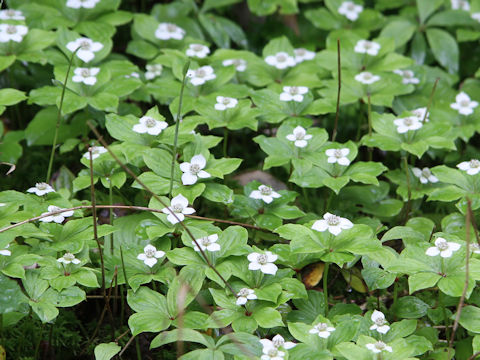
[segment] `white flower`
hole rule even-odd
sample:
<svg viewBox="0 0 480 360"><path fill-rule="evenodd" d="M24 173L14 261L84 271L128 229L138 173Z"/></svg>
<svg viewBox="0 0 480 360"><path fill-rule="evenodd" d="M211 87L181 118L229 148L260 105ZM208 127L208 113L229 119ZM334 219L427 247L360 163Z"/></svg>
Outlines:
<svg viewBox="0 0 480 360"><path fill-rule="evenodd" d="M22 41L24 36L28 33L28 27L23 25L0 24L0 42L7 42L9 41L20 42Z"/></svg>
<svg viewBox="0 0 480 360"><path fill-rule="evenodd" d="M223 111L227 109L228 108L233 108L238 104L238 100L234 98L229 97L217 96L216 99L217 102L214 107L216 110Z"/></svg>
<svg viewBox="0 0 480 360"><path fill-rule="evenodd" d="M105 147L101 146L93 146L91 147L90 147L92 154L92 160L96 159L97 158L102 154L107 152L108 151ZM86 152L83 156L85 158L89 160L90 160L90 152Z"/></svg>
<svg viewBox="0 0 480 360"><path fill-rule="evenodd" d="M289 101L302 102L304 97L303 94L306 94L308 91L308 87L302 86L283 86L283 91L280 95L280 100L283 101Z"/></svg>
<svg viewBox="0 0 480 360"><path fill-rule="evenodd" d="M210 49L206 46L202 44L190 44L188 49L186 51L186 55L190 57L193 57L204 58L210 53Z"/></svg>
<svg viewBox="0 0 480 360"><path fill-rule="evenodd" d="M307 146L307 140L310 140L312 137L312 135L306 133L306 131L303 127L299 126L297 126L293 131L293 133L286 136L287 140L292 141L294 141L294 146L302 148Z"/></svg>
<svg viewBox="0 0 480 360"><path fill-rule="evenodd" d="M324 214L323 219L315 221L313 225L312 224L312 229L317 230L315 231L323 232L327 230L332 234L336 236L336 235L340 234L342 230L349 229L353 227L353 223L349 220L333 214L327 212Z"/></svg>
<svg viewBox="0 0 480 360"><path fill-rule="evenodd" d="M350 160L347 157L350 151L348 148L343 148L339 149L328 149L324 152L328 157L328 163L333 163L331 164L337 163L340 165L344 166L348 166L350 164Z"/></svg>
<svg viewBox="0 0 480 360"><path fill-rule="evenodd" d="M460 10L469 11L470 9L470 5L468 1L464 0L451 0L451 3L452 9L456 10Z"/></svg>
<svg viewBox="0 0 480 360"><path fill-rule="evenodd" d="M274 55L270 55L265 58L265 62L269 65L276 67L278 69L285 69L288 67L292 67L296 65L295 59L287 53L285 52L278 52L278 53Z"/></svg>
<svg viewBox="0 0 480 360"><path fill-rule="evenodd" d="M480 22L480 12L476 12L478 13L473 13L471 14L471 18L479 22Z"/></svg>
<svg viewBox="0 0 480 360"><path fill-rule="evenodd" d="M355 76L355 80L364 84L372 84L380 80L380 76L372 74L373 73L367 72L361 72Z"/></svg>
<svg viewBox="0 0 480 360"><path fill-rule="evenodd" d="M196 183L199 178L209 178L211 175L207 172L203 170L206 165L206 160L203 155L199 154L192 157L190 162L183 162L180 166L181 171L183 172L182 177L182 181L183 185L192 185Z"/></svg>
<svg viewBox="0 0 480 360"><path fill-rule="evenodd" d="M93 85L97 82L96 76L99 72L100 70L101 69L96 67L92 68L84 68L80 67L74 69L74 76L72 77L72 81L78 83L83 83L87 85Z"/></svg>
<svg viewBox="0 0 480 360"><path fill-rule="evenodd" d="M66 219L64 218L69 217L74 214L74 210L69 210L60 213L48 216L45 217L40 219L40 221L45 222L50 222L61 223ZM53 205L49 205L47 209L48 211L44 213L40 214L43 215L47 214L51 212L56 212L62 210L62 208Z"/></svg>
<svg viewBox="0 0 480 360"><path fill-rule="evenodd" d="M5 9L7 10L0 10L0 20L25 20L25 17L24 17L22 12L17 10L9 9Z"/></svg>
<svg viewBox="0 0 480 360"><path fill-rule="evenodd" d="M61 263L68 264L72 263L76 265L80 263L81 261L75 257L75 255L69 252L66 252L63 256L57 259L57 261Z"/></svg>
<svg viewBox="0 0 480 360"><path fill-rule="evenodd" d="M249 197L255 199L260 199L269 204L270 203L275 199L273 198L277 198L281 197L281 195L273 190L271 187L264 185L260 185L258 189L259 190L255 190L250 193Z"/></svg>
<svg viewBox="0 0 480 360"><path fill-rule="evenodd" d="M286 342L282 336L278 334L271 339L273 340L265 339L261 339L260 341L263 347L270 347L268 348L274 347L278 349L281 348L287 349L287 350L292 348L296 346L298 344L288 341Z"/></svg>
<svg viewBox="0 0 480 360"><path fill-rule="evenodd" d="M253 289L245 288L241 288L237 295L236 305L242 305L246 304L248 300L252 300L257 299L257 296L255 294Z"/></svg>
<svg viewBox="0 0 480 360"><path fill-rule="evenodd" d="M376 343L372 343L366 344L367 349L371 350L374 353L381 353L379 352L384 351L393 352L392 347L388 346L388 345L381 341L377 341Z"/></svg>
<svg viewBox="0 0 480 360"><path fill-rule="evenodd" d="M172 198L170 207L162 209L162 212L168 215L167 219L170 223L175 224L185 219L185 214L188 215L192 214L196 211L194 209L188 206L188 200L182 195L180 194L173 198ZM171 213L171 212L175 213L176 217Z"/></svg>
<svg viewBox="0 0 480 360"><path fill-rule="evenodd" d="M456 165L461 170L466 171L467 174L471 175L475 175L480 172L480 160L476 159L471 159L473 160L467 161L462 162Z"/></svg>
<svg viewBox="0 0 480 360"><path fill-rule="evenodd" d="M470 250L474 252L472 253L479 254L480 254L480 245L477 243L470 243Z"/></svg>
<svg viewBox="0 0 480 360"><path fill-rule="evenodd" d="M364 54L365 53L369 55L373 56L377 55L381 47L382 46L378 43L373 41L365 40L359 40L356 44L354 48L355 53L360 53Z"/></svg>
<svg viewBox="0 0 480 360"><path fill-rule="evenodd" d="M164 129L168 127L168 123L164 121L158 121L153 118L149 116L144 116L139 119L139 123L134 125L133 127L133 131L142 134L147 133L151 135L159 135L162 131Z"/></svg>
<svg viewBox="0 0 480 360"><path fill-rule="evenodd" d="M212 252L218 251L222 248L221 247L218 243L216 243L218 239L218 235L217 234L213 234L208 236L197 239L196 240L197 242L200 247L200 249L199 248L193 240L192 243L194 246L194 250L198 252L201 250L205 251L206 250Z"/></svg>
<svg viewBox="0 0 480 360"><path fill-rule="evenodd" d="M469 115L473 113L473 109L477 107L479 103L476 101L471 101L470 97L464 92L460 92L456 97L456 102L451 104L450 105L451 108L457 110L460 114L465 115Z"/></svg>
<svg viewBox="0 0 480 360"><path fill-rule="evenodd" d="M168 39L182 40L185 35L185 30L172 23L160 23L158 27L155 32L155 37L162 40L170 40Z"/></svg>
<svg viewBox="0 0 480 360"><path fill-rule="evenodd" d="M401 134L411 130L416 130L420 129L423 125L421 121L417 116L408 116L410 117L396 119L395 118L394 123L397 127L397 132Z"/></svg>
<svg viewBox="0 0 480 360"><path fill-rule="evenodd" d="M438 178L433 175L429 168L425 167L422 169L414 167L412 170L413 174L418 178L422 184L427 184L428 182L435 183L439 181Z"/></svg>
<svg viewBox="0 0 480 360"><path fill-rule="evenodd" d="M192 85L197 86L202 85L207 81L212 80L216 78L216 75L214 74L214 70L211 66L207 65L208 66L203 66L195 70L188 70L186 76L190 78L190 81Z"/></svg>
<svg viewBox="0 0 480 360"><path fill-rule="evenodd" d="M260 358L262 360L283 360L285 355L285 352L281 351L273 345L268 345L267 343L267 346L263 346L262 350L263 354Z"/></svg>
<svg viewBox="0 0 480 360"><path fill-rule="evenodd" d="M349 20L354 21L358 19L359 15L363 10L363 6L355 3L351 1L344 1L338 9L338 13L348 18Z"/></svg>
<svg viewBox="0 0 480 360"><path fill-rule="evenodd" d="M0 250L0 255L7 256L11 256L11 251L7 250L9 248L10 244L7 244L5 248L6 249Z"/></svg>
<svg viewBox="0 0 480 360"><path fill-rule="evenodd" d="M138 260L143 260L144 264L150 267L152 267L157 263L157 259L161 258L165 256L165 252L160 250L157 250L155 246L151 245L146 245L144 248L144 253L139 254L137 257Z"/></svg>
<svg viewBox="0 0 480 360"><path fill-rule="evenodd" d="M309 331L310 334L318 334L318 336L325 339L329 337L331 332L335 331L335 328L330 326L326 323L321 323L317 324L311 329Z"/></svg>
<svg viewBox="0 0 480 360"><path fill-rule="evenodd" d="M145 77L147 80L151 80L161 75L163 70L163 66L160 64L147 64L146 67Z"/></svg>
<svg viewBox="0 0 480 360"><path fill-rule="evenodd" d="M247 62L245 60L241 59L226 59L228 60L224 60L222 63L223 66L229 66L234 65L236 70L236 71L243 72L245 71L247 66Z"/></svg>
<svg viewBox="0 0 480 360"><path fill-rule="evenodd" d="M448 258L452 256L453 252L454 252L460 249L461 245L457 243L453 242L447 242L444 238L438 237L435 241L435 246L433 247L429 247L426 251L426 255L431 256L437 256L439 255L444 258Z"/></svg>
<svg viewBox="0 0 480 360"><path fill-rule="evenodd" d="M312 60L315 56L316 53L312 51L310 51L304 48L296 48L298 49L294 49L294 53L295 57L294 56L295 61L297 64L307 60Z"/></svg>
<svg viewBox="0 0 480 360"><path fill-rule="evenodd" d="M258 253L256 252L250 253L247 257L250 263L248 268L251 270L261 270L262 273L268 274L275 275L278 269L276 265L272 263L277 260L278 256L269 251L266 251L265 254Z"/></svg>
<svg viewBox="0 0 480 360"><path fill-rule="evenodd" d="M48 184L44 182L40 182L35 184L35 187L30 187L32 188L27 189L27 192L32 193L34 193L39 196L42 196L50 192L55 192L55 190Z"/></svg>
<svg viewBox="0 0 480 360"><path fill-rule="evenodd" d="M73 52L79 48L76 54L78 58L85 62L89 62L94 59L95 55L94 53L100 51L104 46L102 43L93 41L90 38L82 37L68 43L67 43L66 47L69 51Z"/></svg>
<svg viewBox="0 0 480 360"><path fill-rule="evenodd" d="M429 114L425 117L425 116L427 109L426 107L422 107L414 110L410 111L416 118L417 116L418 121L423 122L424 118L425 118L425 122L429 122Z"/></svg>
<svg viewBox="0 0 480 360"><path fill-rule="evenodd" d="M379 311L375 310L374 311L371 316L371 320L375 323L370 327L370 330L378 330L376 331L382 334L386 334L390 329L390 328L386 323L385 317L383 313Z"/></svg>
<svg viewBox="0 0 480 360"><path fill-rule="evenodd" d="M95 7L96 5L100 0L67 0L66 6L72 8L76 9L83 8L91 9Z"/></svg>
<svg viewBox="0 0 480 360"><path fill-rule="evenodd" d="M402 78L402 83L405 84L417 84L421 81L417 78L416 79L414 72L410 70L404 70L398 69L393 71L395 72L393 73L400 75Z"/></svg>

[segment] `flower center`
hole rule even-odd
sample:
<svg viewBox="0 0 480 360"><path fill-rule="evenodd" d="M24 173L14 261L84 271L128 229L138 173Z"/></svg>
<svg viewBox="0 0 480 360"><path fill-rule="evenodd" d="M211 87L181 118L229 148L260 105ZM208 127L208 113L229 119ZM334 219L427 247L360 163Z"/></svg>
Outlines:
<svg viewBox="0 0 480 360"><path fill-rule="evenodd" d="M408 78L406 79L410 79L413 78L414 74L412 71L407 71L409 70L403 72L403 77Z"/></svg>
<svg viewBox="0 0 480 360"><path fill-rule="evenodd" d="M278 353L278 350L276 348L272 348L268 350L268 356L272 357L276 357Z"/></svg>
<svg viewBox="0 0 480 360"><path fill-rule="evenodd" d="M335 215L331 215L326 221L327 221L328 225L333 226L339 225L341 217Z"/></svg>
<svg viewBox="0 0 480 360"><path fill-rule="evenodd" d="M99 148L95 146L91 147L91 150L92 154L99 154L100 152Z"/></svg>
<svg viewBox="0 0 480 360"><path fill-rule="evenodd" d="M89 51L91 45L89 41L83 40L80 44L80 48L83 50Z"/></svg>
<svg viewBox="0 0 480 360"><path fill-rule="evenodd" d="M276 348L283 347L285 342L283 338L279 337L275 337L272 342L273 342L273 344Z"/></svg>
<svg viewBox="0 0 480 360"><path fill-rule="evenodd" d="M430 177L431 176L431 172L430 170L425 168L425 169L422 170L421 175L426 178Z"/></svg>
<svg viewBox="0 0 480 360"><path fill-rule="evenodd" d="M475 159L473 159L469 162L470 168L479 168L480 166L480 161Z"/></svg>
<svg viewBox="0 0 480 360"><path fill-rule="evenodd" d="M81 76L84 77L89 77L90 75L90 70L88 69L82 69L81 72Z"/></svg>
<svg viewBox="0 0 480 360"><path fill-rule="evenodd" d="M385 324L385 319L383 318L378 318L375 320L375 324L379 326L381 326Z"/></svg>
<svg viewBox="0 0 480 360"><path fill-rule="evenodd" d="M260 254L257 258L257 261L258 263L263 265L268 263L267 258L268 257L264 254Z"/></svg>
<svg viewBox="0 0 480 360"><path fill-rule="evenodd" d="M337 158L341 158L343 157L343 153L342 153L341 149L336 149L334 153L334 156Z"/></svg>
<svg viewBox="0 0 480 360"><path fill-rule="evenodd" d="M355 4L354 3L350 3L347 5L347 9L350 11L354 11L355 7Z"/></svg>
<svg viewBox="0 0 480 360"><path fill-rule="evenodd" d="M40 190L46 190L48 185L45 183L39 183L37 184L36 185L37 189Z"/></svg>
<svg viewBox="0 0 480 360"><path fill-rule="evenodd" d="M198 69L195 74L197 78L202 78L206 76L206 72L202 69Z"/></svg>
<svg viewBox="0 0 480 360"><path fill-rule="evenodd" d="M152 118L147 118L145 122L145 124L148 128L152 128L156 126L156 120Z"/></svg>
<svg viewBox="0 0 480 360"><path fill-rule="evenodd" d="M190 173L194 175L198 174L201 170L200 165L198 164L191 164L190 167Z"/></svg>
<svg viewBox="0 0 480 360"><path fill-rule="evenodd" d="M437 248L443 251L443 250L447 250L449 246L447 242L445 241L441 241L436 245L437 247Z"/></svg>
<svg viewBox="0 0 480 360"><path fill-rule="evenodd" d="M469 107L470 103L470 101L468 100L462 100L460 103L461 106L464 107Z"/></svg>
<svg viewBox="0 0 480 360"><path fill-rule="evenodd" d="M11 17L15 16L15 10L14 10L8 9L10 10L6 10L5 14L9 17Z"/></svg>
<svg viewBox="0 0 480 360"><path fill-rule="evenodd" d="M177 26L173 24L168 24L167 27L167 31L171 33L176 32L177 30Z"/></svg>
<svg viewBox="0 0 480 360"><path fill-rule="evenodd" d="M52 206L51 209L50 213L51 212L56 212L60 210L61 210L61 208L56 206Z"/></svg>
<svg viewBox="0 0 480 360"><path fill-rule="evenodd" d="M230 98L224 98L222 102L225 106L226 105L230 104L230 100L231 102Z"/></svg>
<svg viewBox="0 0 480 360"><path fill-rule="evenodd" d="M404 119L404 125L409 126L413 125L413 119L409 117L408 117Z"/></svg>
<svg viewBox="0 0 480 360"><path fill-rule="evenodd" d="M249 293L249 292L247 288L243 288L238 292L238 296L241 297L246 297Z"/></svg>
<svg viewBox="0 0 480 360"><path fill-rule="evenodd" d="M74 255L70 253L65 253L67 254L64 254L63 258L68 261L71 261L75 259L75 256Z"/></svg>
<svg viewBox="0 0 480 360"><path fill-rule="evenodd" d="M376 349L380 350L384 350L386 348L386 344L384 342L380 341L378 341L378 342L374 344Z"/></svg>
<svg viewBox="0 0 480 360"><path fill-rule="evenodd" d="M363 76L364 80L368 80L372 79L372 74L368 72L364 73Z"/></svg>
<svg viewBox="0 0 480 360"><path fill-rule="evenodd" d="M15 25L9 25L6 30L6 33L9 34L13 34L17 33L17 29Z"/></svg>
<svg viewBox="0 0 480 360"><path fill-rule="evenodd" d="M306 50L302 48L301 49L297 49L296 54L299 56L304 56L306 54Z"/></svg>
<svg viewBox="0 0 480 360"><path fill-rule="evenodd" d="M199 44L196 44L192 46L192 48L195 52L199 52L203 50L204 46Z"/></svg>
<svg viewBox="0 0 480 360"><path fill-rule="evenodd" d="M267 186L264 186L260 188L260 191L262 195L267 195L265 196L271 195L272 191L272 189L271 188Z"/></svg>
<svg viewBox="0 0 480 360"><path fill-rule="evenodd" d="M373 48L372 47L372 43L368 41L367 40L364 44L364 48L367 49Z"/></svg>
<svg viewBox="0 0 480 360"><path fill-rule="evenodd" d="M300 131L295 133L295 138L298 140L303 140L306 134Z"/></svg>
<svg viewBox="0 0 480 360"><path fill-rule="evenodd" d="M201 238L200 241L202 245L206 247L210 245L211 243L210 239L207 237L203 237L205 238Z"/></svg>
<svg viewBox="0 0 480 360"><path fill-rule="evenodd" d="M172 205L172 211L176 213L182 213L183 209L183 206L182 205L177 203L177 204Z"/></svg>
<svg viewBox="0 0 480 360"><path fill-rule="evenodd" d="M299 91L298 87L294 86L290 88L290 93L291 95L295 95L299 93Z"/></svg>
<svg viewBox="0 0 480 360"><path fill-rule="evenodd" d="M321 331L325 331L327 328L328 327L326 323L321 323L317 325L317 330Z"/></svg>
<svg viewBox="0 0 480 360"><path fill-rule="evenodd" d="M145 249L145 253L146 257L151 258L153 258L155 254L155 250L150 248L146 250Z"/></svg>
<svg viewBox="0 0 480 360"><path fill-rule="evenodd" d="M285 55L281 54L279 55L277 55L277 61L280 62L285 62L287 59Z"/></svg>

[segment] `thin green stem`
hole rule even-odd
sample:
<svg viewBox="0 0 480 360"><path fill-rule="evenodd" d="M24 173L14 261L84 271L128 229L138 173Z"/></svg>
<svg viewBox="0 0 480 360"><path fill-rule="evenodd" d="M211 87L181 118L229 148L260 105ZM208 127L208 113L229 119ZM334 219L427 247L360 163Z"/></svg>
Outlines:
<svg viewBox="0 0 480 360"><path fill-rule="evenodd" d="M325 317L329 316L328 315L329 308L328 299L328 279L329 263L327 262L325 262L324 270L323 275L323 289L325 308Z"/></svg>
<svg viewBox="0 0 480 360"><path fill-rule="evenodd" d="M226 127L224 127L223 148L223 155L225 158L229 156L227 156L228 150L227 152L228 146L228 128Z"/></svg>
<svg viewBox="0 0 480 360"><path fill-rule="evenodd" d="M409 169L407 156L403 156L403 160L405 169L407 184L407 202L405 210L404 224L406 224L409 218L411 203L411 190L410 171Z"/></svg>
<svg viewBox="0 0 480 360"><path fill-rule="evenodd" d="M337 95L336 110L334 127L332 135L332 142L336 142L335 141L337 133L338 124L339 116L340 98L341 90L341 60L340 43L340 39L337 39L337 65L338 77L337 75L338 81Z"/></svg>
<svg viewBox="0 0 480 360"><path fill-rule="evenodd" d="M109 204L112 205L113 205L113 192L112 183L110 178L108 178L109 184ZM110 252L113 256L114 250L114 243L113 238L113 234L114 233L110 234ZM112 227L113 225L113 208L110 208L109 211L109 222Z"/></svg>
<svg viewBox="0 0 480 360"><path fill-rule="evenodd" d="M181 89L179 99L179 104L178 109L177 116L175 120L175 131L173 148L172 159L171 169L170 184L169 193L172 197L173 183L177 153L177 145L178 139L179 125L182 120L182 111L181 113L182 107L184 90L186 83L186 75L190 64L189 60L185 65L183 69L183 76Z"/></svg>
<svg viewBox="0 0 480 360"><path fill-rule="evenodd" d="M62 111L64 98L67 84L68 78L71 68L72 62L73 64L73 59L75 55L80 48L79 46L72 54L70 58L68 67L63 85L60 100L58 111L56 124L51 152L49 162L46 179L45 183L48 183L50 179L52 170L58 136L58 133L62 116Z"/></svg>
<svg viewBox="0 0 480 360"><path fill-rule="evenodd" d="M439 82L439 78L436 78L435 82L432 88L432 89L427 106L422 122L423 123L425 122L428 116L429 111L431 106L438 82Z"/></svg>

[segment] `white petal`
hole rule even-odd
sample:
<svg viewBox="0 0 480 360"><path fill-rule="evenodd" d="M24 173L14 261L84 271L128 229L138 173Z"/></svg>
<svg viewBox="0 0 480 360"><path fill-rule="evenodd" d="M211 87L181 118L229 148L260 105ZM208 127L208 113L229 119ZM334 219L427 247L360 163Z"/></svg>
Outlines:
<svg viewBox="0 0 480 360"><path fill-rule="evenodd" d="M258 190L254 190L250 193L249 197L255 199L261 199L262 197L262 195L260 191Z"/></svg>
<svg viewBox="0 0 480 360"><path fill-rule="evenodd" d="M182 180L183 185L192 185L196 183L198 178L197 177L197 176L190 173L190 172L187 172L183 173L181 178Z"/></svg>
<svg viewBox="0 0 480 360"><path fill-rule="evenodd" d="M192 157L191 162L192 164L196 164L199 165L200 169L203 169L206 165L206 160L204 156L200 154Z"/></svg>
<svg viewBox="0 0 480 360"><path fill-rule="evenodd" d="M341 233L342 229L341 230L340 226L329 226L328 229L328 231L332 234L336 236Z"/></svg>
<svg viewBox="0 0 480 360"><path fill-rule="evenodd" d="M268 263L264 265L261 265L261 271L266 274L268 274L275 275L278 269L278 268L275 264L269 263Z"/></svg>
<svg viewBox="0 0 480 360"><path fill-rule="evenodd" d="M328 229L328 225L327 221L323 220L318 220L312 225L312 229L317 230L315 231L323 232L327 230Z"/></svg>
<svg viewBox="0 0 480 360"><path fill-rule="evenodd" d="M386 334L389 330L391 328L387 325L383 325L383 326L378 327L377 331L382 334Z"/></svg>
<svg viewBox="0 0 480 360"><path fill-rule="evenodd" d="M197 172L197 176L200 178L208 178L212 176L207 172L203 170L201 170L198 174Z"/></svg>
<svg viewBox="0 0 480 360"><path fill-rule="evenodd" d="M185 198L182 194L178 194L178 195L174 197L171 201L172 206L176 204L178 204L185 208L186 207L188 206L188 202L187 198Z"/></svg>
<svg viewBox="0 0 480 360"><path fill-rule="evenodd" d="M153 258L146 258L144 261L144 262L147 266L152 267L157 263L157 259L152 257Z"/></svg>
<svg viewBox="0 0 480 360"><path fill-rule="evenodd" d="M185 207L182 212L184 214L189 215L195 213L195 209L191 207Z"/></svg>
<svg viewBox="0 0 480 360"><path fill-rule="evenodd" d="M426 255L431 256L436 256L440 254L440 250L435 246L436 247L429 247L426 251Z"/></svg>

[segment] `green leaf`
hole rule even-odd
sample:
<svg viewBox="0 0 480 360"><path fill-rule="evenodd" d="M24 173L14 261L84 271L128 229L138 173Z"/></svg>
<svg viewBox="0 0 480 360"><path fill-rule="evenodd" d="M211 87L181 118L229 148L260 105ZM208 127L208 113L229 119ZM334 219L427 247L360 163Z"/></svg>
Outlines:
<svg viewBox="0 0 480 360"><path fill-rule="evenodd" d="M437 61L451 73L454 74L458 72L459 62L459 50L458 45L454 38L446 31L434 28L426 29L426 36L432 51Z"/></svg>
<svg viewBox="0 0 480 360"><path fill-rule="evenodd" d="M420 299L414 296L407 296L399 298L393 309L395 315L401 318L412 318L410 319L420 318L426 315L427 311L430 307L429 305L424 302Z"/></svg>
<svg viewBox="0 0 480 360"><path fill-rule="evenodd" d="M111 343L106 343L100 344L96 346L94 352L95 356L95 360L109 360L115 356L116 354L120 352L121 348L122 347L113 342L109 342Z"/></svg>
<svg viewBox="0 0 480 360"><path fill-rule="evenodd" d="M385 289L392 285L396 278L395 274L386 271L379 268L371 267L367 267L362 270L361 273L367 285L370 290L381 289Z"/></svg>
<svg viewBox="0 0 480 360"><path fill-rule="evenodd" d="M257 321L258 325L264 328L270 328L278 326L284 326L281 315L278 311L273 308L269 307L264 307L259 309L255 309L252 314L253 318Z"/></svg>
<svg viewBox="0 0 480 360"><path fill-rule="evenodd" d="M10 106L18 103L26 99L27 99L27 97L23 91L21 91L14 89L9 89L11 88L7 89L1 89L0 92L0 105Z"/></svg>
<svg viewBox="0 0 480 360"><path fill-rule="evenodd" d="M412 294L416 291L423 289L429 288L435 286L439 279L441 279L441 275L436 274L431 272L421 272L411 275L408 279L409 289L409 293Z"/></svg>
<svg viewBox="0 0 480 360"><path fill-rule="evenodd" d="M463 327L469 331L476 333L480 333L480 308L475 306L467 305L462 310L460 317L459 322Z"/></svg>

